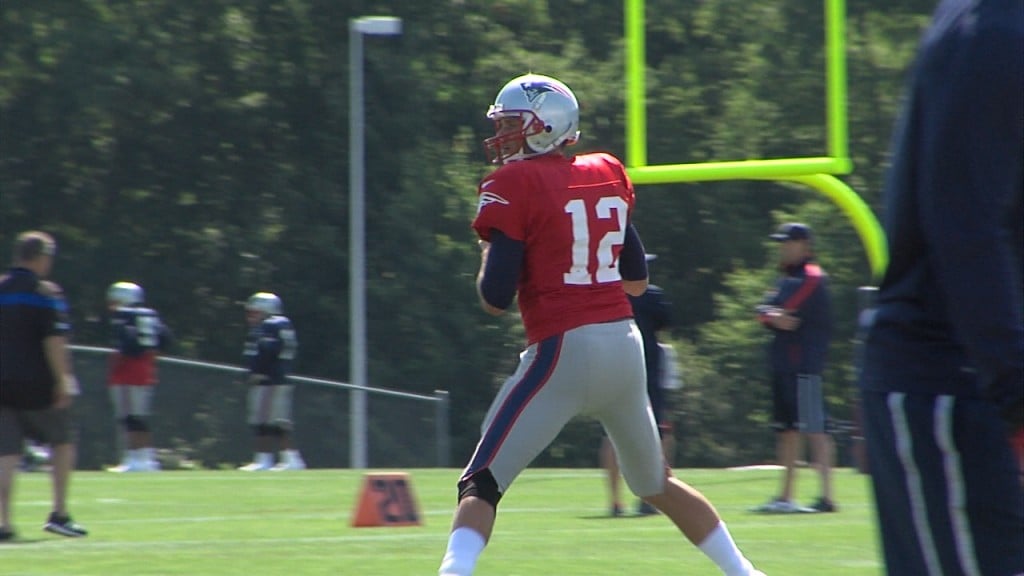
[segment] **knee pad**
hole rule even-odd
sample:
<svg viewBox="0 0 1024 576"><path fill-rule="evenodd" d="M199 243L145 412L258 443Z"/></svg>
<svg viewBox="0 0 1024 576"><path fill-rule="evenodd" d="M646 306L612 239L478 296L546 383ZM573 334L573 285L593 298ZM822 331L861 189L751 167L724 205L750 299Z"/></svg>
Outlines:
<svg viewBox="0 0 1024 576"><path fill-rule="evenodd" d="M477 497L489 503L496 508L502 496L496 481L489 469L485 469L475 472L458 483L458 501L460 502L465 498L471 496Z"/></svg>
<svg viewBox="0 0 1024 576"><path fill-rule="evenodd" d="M121 420L126 431L131 432L144 432L148 431L148 426L144 419L137 416L130 415Z"/></svg>

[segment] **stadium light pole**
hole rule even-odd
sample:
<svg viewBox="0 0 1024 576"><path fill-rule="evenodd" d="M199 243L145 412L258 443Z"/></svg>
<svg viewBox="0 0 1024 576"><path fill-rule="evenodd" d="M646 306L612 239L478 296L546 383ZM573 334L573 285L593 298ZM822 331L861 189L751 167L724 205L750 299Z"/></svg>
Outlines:
<svg viewBox="0 0 1024 576"><path fill-rule="evenodd" d="M364 159L365 122L363 78L363 35L396 36L402 34L402 20L396 17L368 16L349 20L349 79L350 197L350 265L350 381L356 387L350 394L350 467L356 469L367 468L367 372L365 282L365 194Z"/></svg>

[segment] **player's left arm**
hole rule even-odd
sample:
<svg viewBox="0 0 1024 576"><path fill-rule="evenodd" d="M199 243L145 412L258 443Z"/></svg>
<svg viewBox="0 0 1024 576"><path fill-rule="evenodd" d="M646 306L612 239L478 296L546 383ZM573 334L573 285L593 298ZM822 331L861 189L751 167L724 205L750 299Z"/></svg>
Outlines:
<svg viewBox="0 0 1024 576"><path fill-rule="evenodd" d="M516 293L524 254L524 243L510 238L496 228L492 228L489 233L490 243L481 239L481 264L477 279L477 288L482 308L491 315L502 315L511 304Z"/></svg>
<svg viewBox="0 0 1024 576"><path fill-rule="evenodd" d="M158 317L159 328L158 339L158 349L162 351L168 350L174 343L175 339L173 331Z"/></svg>
<svg viewBox="0 0 1024 576"><path fill-rule="evenodd" d="M619 272L622 279L623 290L631 296L638 297L645 293L649 283L645 252L643 244L634 226L629 222L626 227L622 249L619 255Z"/></svg>
<svg viewBox="0 0 1024 576"><path fill-rule="evenodd" d="M922 117L922 136L927 144L920 158L919 212L938 289L944 297L957 340L963 344L989 398L999 406L1006 421L1013 426L1024 426L1024 280L1021 276L1022 162L1024 155L1024 115L1020 114L1024 93L1024 39L1019 26L988 26L976 35L967 53L930 65L937 70L930 71L926 109Z"/></svg>

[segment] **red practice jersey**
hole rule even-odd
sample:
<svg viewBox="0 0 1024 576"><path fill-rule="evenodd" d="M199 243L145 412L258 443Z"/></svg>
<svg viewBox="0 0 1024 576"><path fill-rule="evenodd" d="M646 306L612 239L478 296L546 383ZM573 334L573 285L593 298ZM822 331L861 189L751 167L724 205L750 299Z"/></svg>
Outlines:
<svg viewBox="0 0 1024 576"><path fill-rule="evenodd" d="M482 180L478 190L479 206L473 226L481 239L488 241L492 228L524 244L524 259L518 286L518 304L530 344L583 325L631 317L632 311L621 282L618 261L634 202L633 188L620 161L608 154L595 153L567 158L554 154L506 164Z"/></svg>
<svg viewBox="0 0 1024 576"><path fill-rule="evenodd" d="M136 357L129 356L118 352L113 353L110 358L109 385L151 385L157 383L157 374L156 361L157 355L155 351L149 350Z"/></svg>

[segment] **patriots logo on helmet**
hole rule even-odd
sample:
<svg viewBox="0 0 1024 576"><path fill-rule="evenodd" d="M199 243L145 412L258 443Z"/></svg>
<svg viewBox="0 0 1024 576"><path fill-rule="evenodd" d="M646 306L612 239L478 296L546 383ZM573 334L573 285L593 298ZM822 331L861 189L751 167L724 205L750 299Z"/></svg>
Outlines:
<svg viewBox="0 0 1024 576"><path fill-rule="evenodd" d="M525 83L525 82L520 85L526 96L528 101L533 102L544 93L557 91L550 84L538 83Z"/></svg>

